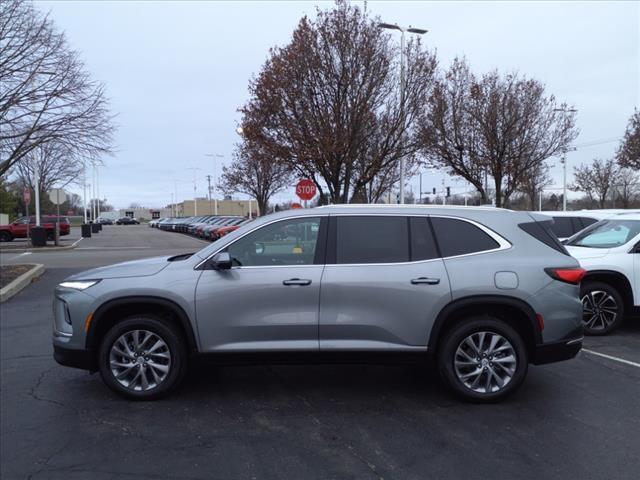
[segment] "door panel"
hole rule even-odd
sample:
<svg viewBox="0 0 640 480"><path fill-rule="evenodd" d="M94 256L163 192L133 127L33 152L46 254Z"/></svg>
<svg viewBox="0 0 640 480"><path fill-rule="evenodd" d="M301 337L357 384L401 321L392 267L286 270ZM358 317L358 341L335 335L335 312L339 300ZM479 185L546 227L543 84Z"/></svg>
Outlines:
<svg viewBox="0 0 640 480"><path fill-rule="evenodd" d="M437 314L451 299L448 277L442 259L437 259L416 263L388 265L327 265L323 274L320 307L320 349L401 349L407 347L426 347L429 333Z"/></svg>
<svg viewBox="0 0 640 480"><path fill-rule="evenodd" d="M298 267L236 267L226 271L207 270L202 272L196 291L196 309L200 339L203 351L258 351L268 349L286 350L305 349L318 350L318 314L320 283L323 265ZM282 283L293 279L311 281L306 285L286 285Z"/></svg>
<svg viewBox="0 0 640 480"><path fill-rule="evenodd" d="M225 248L235 266L228 270L204 270L198 282L195 298L197 319L201 348L206 351L318 350L318 319L320 286L323 269L326 232L326 217L305 217L291 218L267 224L241 237Z"/></svg>

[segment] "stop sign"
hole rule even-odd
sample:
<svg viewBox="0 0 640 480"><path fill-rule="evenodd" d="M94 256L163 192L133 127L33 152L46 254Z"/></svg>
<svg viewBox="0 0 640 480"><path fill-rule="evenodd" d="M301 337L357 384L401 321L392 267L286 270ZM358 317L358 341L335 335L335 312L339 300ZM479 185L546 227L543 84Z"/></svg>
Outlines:
<svg viewBox="0 0 640 480"><path fill-rule="evenodd" d="M309 179L301 179L296 186L296 193L298 197L302 200L311 200L316 194L316 187L314 183Z"/></svg>
<svg viewBox="0 0 640 480"><path fill-rule="evenodd" d="M28 187L24 187L23 193L23 197L24 203L28 205L30 203L31 199L31 193L29 188Z"/></svg>

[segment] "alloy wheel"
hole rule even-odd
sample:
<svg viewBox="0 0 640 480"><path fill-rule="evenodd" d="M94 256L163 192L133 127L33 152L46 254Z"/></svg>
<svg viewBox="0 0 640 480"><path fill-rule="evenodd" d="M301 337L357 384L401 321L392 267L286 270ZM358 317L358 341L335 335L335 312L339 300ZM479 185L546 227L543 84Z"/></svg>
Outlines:
<svg viewBox="0 0 640 480"><path fill-rule="evenodd" d="M171 368L171 352L166 342L156 333L146 330L133 330L125 333L116 340L111 347L109 355L109 363L111 372L118 383L130 390L137 391L147 391L158 387L167 377Z"/></svg>
<svg viewBox="0 0 640 480"><path fill-rule="evenodd" d="M583 310L583 321L586 328L593 330L604 330L610 327L616 320L618 316L618 305L614 297L608 292L601 290L593 290L586 293L582 298Z"/></svg>
<svg viewBox="0 0 640 480"><path fill-rule="evenodd" d="M463 385L474 392L483 393L494 393L503 389L512 379L516 372L517 364L517 357L513 345L503 336L494 332L483 331L473 333L462 340L455 353L454 360L454 369L457 377Z"/></svg>

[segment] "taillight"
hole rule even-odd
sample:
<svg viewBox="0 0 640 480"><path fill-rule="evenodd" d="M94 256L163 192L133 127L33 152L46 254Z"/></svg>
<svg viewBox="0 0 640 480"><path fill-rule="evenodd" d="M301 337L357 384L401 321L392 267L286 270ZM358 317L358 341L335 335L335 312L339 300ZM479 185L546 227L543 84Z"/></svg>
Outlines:
<svg viewBox="0 0 640 480"><path fill-rule="evenodd" d="M545 271L548 275L555 279L566 283L573 284L579 284L586 274L586 270L578 267L570 267L568 268L546 268Z"/></svg>

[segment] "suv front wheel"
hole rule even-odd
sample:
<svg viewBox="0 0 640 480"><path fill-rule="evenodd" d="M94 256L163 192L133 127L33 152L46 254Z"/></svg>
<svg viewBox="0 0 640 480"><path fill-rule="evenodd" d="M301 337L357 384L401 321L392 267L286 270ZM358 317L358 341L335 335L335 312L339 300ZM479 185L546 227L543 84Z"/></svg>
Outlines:
<svg viewBox="0 0 640 480"><path fill-rule="evenodd" d="M485 403L497 401L514 392L525 379L528 367L528 361L526 347L520 335L504 321L494 317L482 316L467 319L448 332L439 349L438 356L438 368L443 381L458 395L473 402Z"/></svg>
<svg viewBox="0 0 640 480"><path fill-rule="evenodd" d="M187 354L183 338L170 323L154 316L135 316L118 323L107 332L102 341L99 353L99 366L101 375L105 383L116 392L130 399L147 400L156 399L173 391L183 379L187 366Z"/></svg>

